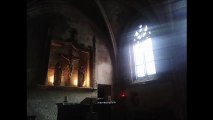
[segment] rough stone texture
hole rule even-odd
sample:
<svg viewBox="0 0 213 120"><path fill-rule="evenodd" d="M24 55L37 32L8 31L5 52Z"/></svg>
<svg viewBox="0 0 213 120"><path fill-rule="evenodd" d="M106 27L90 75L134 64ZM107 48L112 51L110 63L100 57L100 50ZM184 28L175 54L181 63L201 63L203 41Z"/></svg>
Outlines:
<svg viewBox="0 0 213 120"><path fill-rule="evenodd" d="M160 112L156 110L162 110L160 111L164 112L164 110L170 109L170 111L174 107L172 103L174 98L173 97L173 89L171 85L171 83L164 83L160 84L152 83L153 84L145 85L135 86L127 89L127 92L129 96L128 99L128 104L127 102L128 107L132 110L138 111L151 112L151 113L156 112ZM133 98L133 93L137 94L138 103L133 103L132 96Z"/></svg>
<svg viewBox="0 0 213 120"><path fill-rule="evenodd" d="M141 0L143 1L137 0L100 0L104 8L108 18L111 25L111 27L117 43L115 44L119 44L119 41L122 36L123 32L124 32L124 28L128 25L130 21L135 20L136 20L137 17L139 17L145 21L149 22L152 21L157 21L156 16L154 16L154 13L148 1L150 0Z"/></svg>
<svg viewBox="0 0 213 120"><path fill-rule="evenodd" d="M75 103L79 103L86 97L97 97L97 91L92 91L94 92L82 90L75 90L71 91L69 90L65 91L57 90L36 90L28 92L27 97L27 115L34 115L36 116L36 120L56 120L57 118L57 107L56 103L60 103L63 102L64 98L64 96L68 96L68 102Z"/></svg>
<svg viewBox="0 0 213 120"><path fill-rule="evenodd" d="M157 118L160 120L167 117L171 119L184 120L186 119L186 44L187 40L186 35L186 5L182 1L171 3L166 4L167 2L161 4L156 7L154 11L160 11L160 14L156 15L156 19L160 19L160 24L152 24L152 38L156 70L159 79L153 81L147 82L143 84L132 84L131 77L131 72L128 51L129 53L128 43L127 41L131 39L132 30L135 30L130 26L125 26L128 30L123 33L124 36L119 41L119 55L118 74L119 78L118 87L115 87L121 90L126 90L128 93L128 99L126 102L126 110L132 113L133 115L132 119L143 119L141 118L134 118L135 113L141 114L146 113L155 115L162 114L163 118ZM134 105L132 101L132 97L135 94L139 95L136 99L139 103L138 105ZM174 5L180 2L182 4L182 8L177 9ZM173 7L170 11L169 9L171 4ZM136 21L131 23L141 24ZM127 114L124 118L129 116ZM160 18L159 16L163 14Z"/></svg>
<svg viewBox="0 0 213 120"><path fill-rule="evenodd" d="M116 89L120 90L125 90L128 92L127 109L129 114L120 114L125 120L131 113L129 112L141 114L145 111L149 113L155 113L155 115L160 111L169 111L176 115L176 120L185 120L184 114L186 114L186 36L186 12L185 0L182 1L170 0L100 0L105 10L111 24L113 33L115 34L117 44L119 49L118 56L118 79L116 79ZM111 50L110 40L105 37L103 32L99 29L80 12L68 4L62 3L67 0L51 0L55 2L48 4L48 0L43 0L44 5L38 3L37 7L31 7L27 15L28 15L30 19L40 15L52 13L61 13L67 20L66 22L72 26L78 27L81 35L77 36L81 41L87 45L91 44L92 33L96 35L96 61L95 78L99 84L105 83L110 85L114 74L112 63ZM154 54L156 62L156 69L160 79L144 84L132 85L130 72L128 44L125 43L125 39L121 39L123 35L128 36L134 28L130 29L129 25L133 22L137 21L136 18L144 19L148 19L151 24L153 25L152 28ZM39 91L28 93L28 97L27 106L29 115L34 114L38 115L38 119L56 119L55 102L63 100L63 96L69 92L63 91ZM41 65L38 59L39 57L39 45L40 45L37 41L41 38L32 36L31 37L33 44L29 47L32 51L36 49L31 56L29 61L32 61L27 71L30 76L28 76L28 84L35 81L39 70L37 66ZM89 96L93 93L84 91L78 93L70 90L69 99L72 98L71 102L79 102L84 97ZM138 94L139 105L133 105L132 102L131 97L134 93ZM65 32L56 32L57 36L59 34L66 37ZM33 30L37 28L36 26L44 26L41 24L36 24ZM34 30L33 34L38 33ZM47 109L51 108L49 113ZM141 119L137 118L133 117L133 119ZM94 94L98 93L95 90ZM129 28L127 30L123 28ZM92 29L93 32L89 31Z"/></svg>
<svg viewBox="0 0 213 120"><path fill-rule="evenodd" d="M108 84L108 85L112 84L113 75L112 71L113 67L112 66L112 62L110 58L107 56L109 56L109 52L108 54L106 46L102 45L101 40L99 43L97 40L97 45L96 58L96 62L97 60L95 67L96 65L95 74L96 72L95 77L96 79L98 84Z"/></svg>
<svg viewBox="0 0 213 120"><path fill-rule="evenodd" d="M69 39L69 35L67 35L67 31L70 27L78 29L77 30L77 40L80 44L84 44L86 46L92 46L92 39L94 35L96 39L96 66L103 63L109 65L107 66L112 66L111 59L111 52L109 41L104 34L97 25L86 16L73 6L69 6L69 4L67 4L59 2L61 4L57 4L56 0L53 2L47 0L42 2L44 3L43 5L41 1L41 3L36 6L33 6L28 9L28 21L29 25L28 26L28 30L32 30L33 31L28 33L28 44L29 42L28 49L29 49L28 54L28 65L29 67L27 68L28 74L28 84L29 84L34 81L35 77L34 75L39 71L35 69L37 69L36 64L40 64L38 62L34 61L40 57L38 52L39 50L36 51L36 49L32 49L32 47L39 46L39 40L35 40L36 36L40 36L35 29L36 26L38 28L36 29L41 29L41 24L37 23L42 21L47 23L51 23L53 30L51 31L52 37L50 37L54 40L62 39L64 38ZM107 81L103 82L103 80L101 80L105 76L101 76L105 74L97 75L96 74L98 73L95 73L96 78L94 79L99 80L100 80L104 83L106 82L107 84L111 83L112 77L108 76L105 77L107 77ZM108 68L104 67L104 68L108 73L112 73L112 68L108 67ZM37 58L32 59L32 57L34 57L38 54ZM103 58L107 58L108 59L103 59ZM34 42L34 44L30 43ZM36 38L39 39L41 38Z"/></svg>
<svg viewBox="0 0 213 120"><path fill-rule="evenodd" d="M95 83L108 84L112 83L113 76L113 72L111 58L111 52L109 41L110 41L96 23L90 19L81 11L65 1L65 0L60 1L60 0L44 0L32 5L28 8L27 15L28 31L27 40L28 38L27 68L27 86L29 87L37 85L39 79L41 79L40 74L41 67L46 65L43 59L45 58L43 52L47 50L43 44L48 42L47 35L48 31L45 33L42 31L48 30L48 25L52 28L49 34L52 40L62 40L69 39L70 36L67 32L68 29L72 27L77 29L77 39L80 44L84 44L86 46L92 46L92 39L94 35L96 40L96 44L95 73ZM57 108L55 103L62 102L64 98L64 96L68 96L68 101L74 103L78 103L87 97L97 97L97 90L68 90L49 90L33 89L29 88L27 96L27 115L36 115L36 120L56 120L57 112Z"/></svg>
<svg viewBox="0 0 213 120"><path fill-rule="evenodd" d="M117 2L119 1L113 0L108 0L106 1L102 0L101 2L104 7L106 13L112 28L112 30L116 38L118 35L119 30L120 32L120 28L122 28L122 25L125 20L124 19L123 20L124 16L122 16L122 13L126 12L125 11L124 7L126 6L121 5L122 3Z"/></svg>

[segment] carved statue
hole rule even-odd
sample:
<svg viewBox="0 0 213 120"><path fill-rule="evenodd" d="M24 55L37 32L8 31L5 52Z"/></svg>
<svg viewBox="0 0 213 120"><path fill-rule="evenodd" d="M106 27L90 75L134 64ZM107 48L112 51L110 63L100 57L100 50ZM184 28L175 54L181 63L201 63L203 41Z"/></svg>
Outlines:
<svg viewBox="0 0 213 120"><path fill-rule="evenodd" d="M84 82L85 72L84 71L84 67L82 65L78 70L78 87L82 87Z"/></svg>
<svg viewBox="0 0 213 120"><path fill-rule="evenodd" d="M54 80L53 84L56 86L60 85L61 83L61 77L62 71L62 67L60 62L57 62L55 66L54 79Z"/></svg>
<svg viewBox="0 0 213 120"><path fill-rule="evenodd" d="M63 54L62 57L68 61L68 66L67 64L68 72L68 77L67 84L69 84L71 79L73 69L72 58L70 57L65 57Z"/></svg>

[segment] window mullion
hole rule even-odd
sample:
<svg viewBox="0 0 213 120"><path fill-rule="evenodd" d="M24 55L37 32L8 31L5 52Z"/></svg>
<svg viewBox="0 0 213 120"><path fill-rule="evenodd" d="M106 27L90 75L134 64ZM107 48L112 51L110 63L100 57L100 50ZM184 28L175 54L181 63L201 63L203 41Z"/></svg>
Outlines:
<svg viewBox="0 0 213 120"><path fill-rule="evenodd" d="M147 71L146 64L145 53L144 48L142 48L143 50L143 61L144 67L143 67L145 72L145 76L147 76ZM144 46L143 45L143 47L144 47Z"/></svg>
<svg viewBox="0 0 213 120"><path fill-rule="evenodd" d="M151 38L149 37L151 33L152 32L148 31L148 26L147 28L146 24L144 28L142 25L140 25L138 31L137 29L134 35L133 43L134 43L132 47L133 52L132 55L132 59L134 63L132 67L134 72L135 80L140 80L144 81L148 79L149 75L157 73L156 72L155 67L151 61L154 61L154 58L152 44Z"/></svg>

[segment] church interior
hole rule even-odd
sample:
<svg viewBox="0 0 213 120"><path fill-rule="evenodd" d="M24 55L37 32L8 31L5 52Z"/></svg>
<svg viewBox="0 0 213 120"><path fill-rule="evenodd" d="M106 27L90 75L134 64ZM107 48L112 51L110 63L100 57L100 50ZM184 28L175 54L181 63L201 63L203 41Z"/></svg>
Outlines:
<svg viewBox="0 0 213 120"><path fill-rule="evenodd" d="M187 0L27 0L27 94L27 120L187 120L186 93L187 71Z"/></svg>

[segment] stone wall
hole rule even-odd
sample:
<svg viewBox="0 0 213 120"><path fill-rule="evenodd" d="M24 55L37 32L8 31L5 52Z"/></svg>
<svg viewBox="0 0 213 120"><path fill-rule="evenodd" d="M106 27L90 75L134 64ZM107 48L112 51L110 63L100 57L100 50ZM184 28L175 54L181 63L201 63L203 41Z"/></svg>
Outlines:
<svg viewBox="0 0 213 120"><path fill-rule="evenodd" d="M36 116L36 120L56 120L57 118L57 107L56 103L60 103L64 101L64 97L67 96L68 98L68 102L76 103L80 103L85 97L97 97L97 91L95 90L76 90L78 89L72 90L45 90L39 89L41 90L35 90L28 92L27 97L27 115L34 115Z"/></svg>
<svg viewBox="0 0 213 120"><path fill-rule="evenodd" d="M87 89L80 89L80 88L69 90L57 89L51 90L45 89L41 89L38 87L38 83L45 83L47 73L49 53L50 48L49 46L51 40L68 40L71 36L67 32L69 28L74 28L77 30L77 34L76 39L79 44L83 44L86 46L92 46L93 35L94 37L95 35L96 43L95 72L94 73L95 78L94 83L95 85L100 84L112 84L113 76L113 71L111 53L112 53L109 44L110 41L104 32L100 28L96 23L80 10L68 1L64 0L43 0L30 5L27 11L27 76L27 115L36 115L36 120L57 120L57 110L56 103L63 102L64 96L68 96L69 102L74 103L78 103L87 97L97 97L97 90ZM43 86L44 88L48 88L47 86Z"/></svg>

